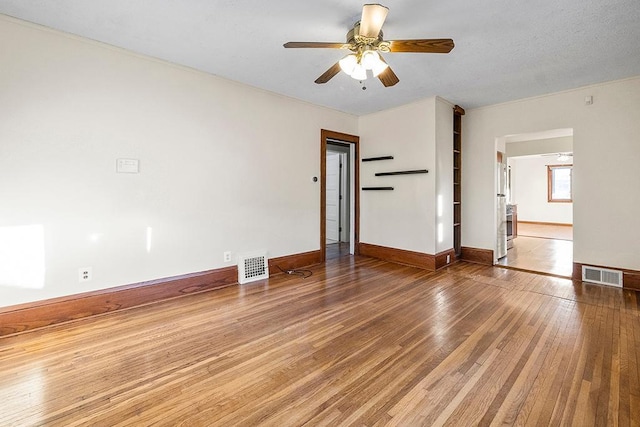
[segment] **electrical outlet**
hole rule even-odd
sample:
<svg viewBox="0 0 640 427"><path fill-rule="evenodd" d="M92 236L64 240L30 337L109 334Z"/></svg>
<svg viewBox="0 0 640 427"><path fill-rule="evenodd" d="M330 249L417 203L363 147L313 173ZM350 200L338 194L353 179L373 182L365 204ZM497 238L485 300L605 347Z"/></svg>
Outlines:
<svg viewBox="0 0 640 427"><path fill-rule="evenodd" d="M78 270L79 274L79 282L87 282L92 280L92 267L83 267Z"/></svg>
<svg viewBox="0 0 640 427"><path fill-rule="evenodd" d="M449 264L450 262L450 255L447 255L446 258L446 263Z"/></svg>
<svg viewBox="0 0 640 427"><path fill-rule="evenodd" d="M231 262L231 252L229 251L225 251L223 254L224 263L225 262Z"/></svg>

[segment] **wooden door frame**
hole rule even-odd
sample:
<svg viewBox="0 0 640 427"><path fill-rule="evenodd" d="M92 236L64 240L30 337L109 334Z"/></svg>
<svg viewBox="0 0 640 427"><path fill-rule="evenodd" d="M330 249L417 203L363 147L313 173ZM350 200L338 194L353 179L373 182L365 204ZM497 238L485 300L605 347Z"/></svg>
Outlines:
<svg viewBox="0 0 640 427"><path fill-rule="evenodd" d="M327 139L331 139L346 143L354 146L354 181L353 185L355 202L354 211L354 254L359 255L359 233L360 211L359 165L359 138L358 136L322 129L321 130L320 153L320 240L321 263L326 261L326 163Z"/></svg>

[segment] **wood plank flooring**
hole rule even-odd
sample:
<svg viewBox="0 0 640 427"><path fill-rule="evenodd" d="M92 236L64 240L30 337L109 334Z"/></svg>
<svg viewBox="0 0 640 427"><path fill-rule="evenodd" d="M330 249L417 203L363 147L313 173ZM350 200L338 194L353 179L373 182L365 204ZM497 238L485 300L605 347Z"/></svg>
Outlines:
<svg viewBox="0 0 640 427"><path fill-rule="evenodd" d="M521 236L519 236L513 240L513 247L507 251L507 255L498 261L498 265L500 265L532 271L562 276L571 278L573 270L573 241Z"/></svg>
<svg viewBox="0 0 640 427"><path fill-rule="evenodd" d="M519 221L517 225L518 235L519 236L535 237L551 239L566 240L573 241L573 225L567 225L543 224L538 223L524 222Z"/></svg>
<svg viewBox="0 0 640 427"><path fill-rule="evenodd" d="M0 339L0 425L103 426L155 425L210 426L386 425L391 426L436 425L459 426L482 425L640 425L640 295L635 292L487 266L458 263L435 273L361 257L341 257L314 268L311 278L283 275L261 282L209 292Z"/></svg>
<svg viewBox="0 0 640 427"><path fill-rule="evenodd" d="M326 260L330 260L344 256L349 256L350 244L347 242L336 242L331 244L326 245Z"/></svg>

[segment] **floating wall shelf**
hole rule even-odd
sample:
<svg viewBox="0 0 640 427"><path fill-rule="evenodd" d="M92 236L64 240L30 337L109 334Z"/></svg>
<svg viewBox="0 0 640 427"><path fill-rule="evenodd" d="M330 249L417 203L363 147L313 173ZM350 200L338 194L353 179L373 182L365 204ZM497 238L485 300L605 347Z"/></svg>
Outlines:
<svg viewBox="0 0 640 427"><path fill-rule="evenodd" d="M384 160L390 160L395 158L392 156L380 156L382 157L377 157L363 158L362 161L363 162L377 161Z"/></svg>
<svg viewBox="0 0 640 427"><path fill-rule="evenodd" d="M410 170L406 171L388 172L383 172L375 173L375 176L384 176L397 175L418 174L424 174L428 173L428 170L424 169L420 169L422 170Z"/></svg>
<svg viewBox="0 0 640 427"><path fill-rule="evenodd" d="M394 187L362 187L362 190L365 191L373 191L371 190L380 191L386 190L390 191L394 190Z"/></svg>

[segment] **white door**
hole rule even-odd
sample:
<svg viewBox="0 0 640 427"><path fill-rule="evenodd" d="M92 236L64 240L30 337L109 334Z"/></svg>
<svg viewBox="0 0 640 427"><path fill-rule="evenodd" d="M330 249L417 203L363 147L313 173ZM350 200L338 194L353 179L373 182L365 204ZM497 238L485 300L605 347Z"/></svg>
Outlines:
<svg viewBox="0 0 640 427"><path fill-rule="evenodd" d="M340 242L350 242L350 233L351 229L350 222L350 181L349 172L350 168L348 162L349 158L347 153L340 153L340 160L341 164L340 171L340 222L339 226L340 228Z"/></svg>
<svg viewBox="0 0 640 427"><path fill-rule="evenodd" d="M326 237L327 243L335 243L339 241L339 226L340 202L339 198L340 190L340 153L327 152L326 161Z"/></svg>

